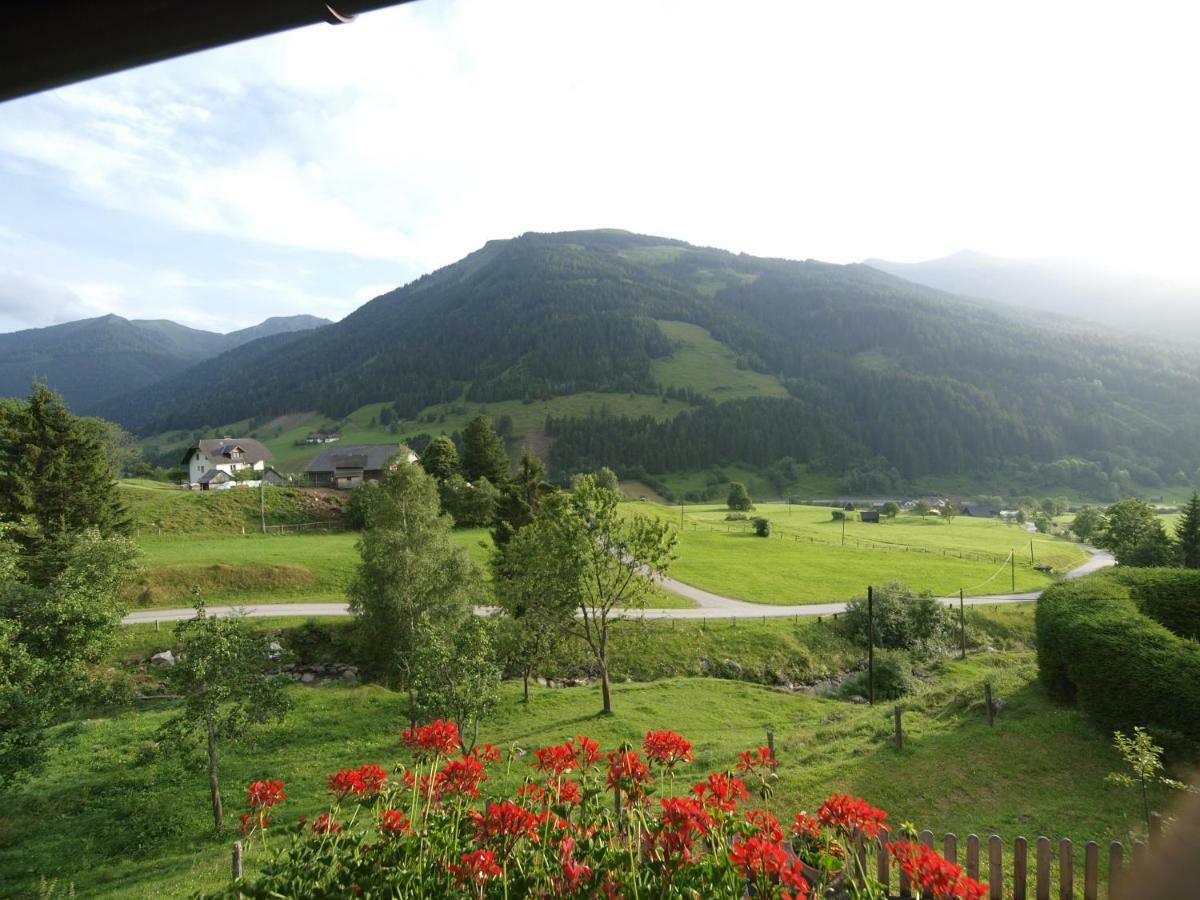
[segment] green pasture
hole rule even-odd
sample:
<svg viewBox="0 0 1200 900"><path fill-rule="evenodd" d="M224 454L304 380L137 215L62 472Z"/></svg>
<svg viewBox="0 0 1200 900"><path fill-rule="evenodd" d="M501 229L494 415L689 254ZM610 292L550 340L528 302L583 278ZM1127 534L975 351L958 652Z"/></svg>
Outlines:
<svg viewBox="0 0 1200 900"><path fill-rule="evenodd" d="M681 677L651 683L618 684L614 691L615 716L599 716L599 692L593 688L535 689L530 705L519 703L520 685L505 684L500 708L481 728L480 739L513 751L527 751L581 733L599 740L604 748L638 742L648 728L672 728L695 742L696 760L680 773L679 784L731 766L739 751L765 743L766 726L773 726L780 761L777 789L766 805L782 815L813 808L833 790L857 792L889 810L893 822L908 820L939 832L1071 837L1079 847L1086 840L1126 839L1139 832L1138 805L1131 792L1105 783L1104 775L1119 766L1107 736L1095 732L1076 710L1050 704L1037 685L1031 653L983 653L933 666L918 694L905 700L903 751L893 746L892 706L858 706L741 682ZM47 771L14 789L0 812L0 879L8 893L35 896L41 878L81 897L181 897L221 886L227 878L232 831L215 836L211 823L199 745L183 758L159 752L154 731L173 709L173 701L144 701L131 711L99 713L56 727ZM404 696L376 686L328 686L290 689L296 706L287 721L252 735L250 743L226 750L220 768L229 817L236 821L245 782L270 776L285 779L289 801L278 812L279 819L319 812L327 801L325 774L340 768L375 761L392 770L406 761L398 737L407 723ZM485 789L492 797L513 791L529 771L517 752L509 771L499 768ZM988 728L982 705L984 681L1007 703L994 727ZM261 847L250 845L246 867L252 872L264 859Z"/></svg>
<svg viewBox="0 0 1200 900"><path fill-rule="evenodd" d="M1008 592L1013 588L1010 568L1004 564L1011 550L1016 552L1016 591L1038 591L1054 581L1031 566L1031 545L1034 564L1051 566L1056 572L1066 571L1086 561L1087 555L1066 539L1032 534L996 520L959 517L952 521L906 516L877 525L859 522L853 512L845 523L845 544L842 537L843 524L833 520L829 509L787 504L761 504L753 514L770 519L773 534L768 539L755 536L749 521L725 521L728 510L724 505L671 507L635 502L626 505L627 512L656 515L679 527L678 557L669 573L683 582L723 595L754 602L774 604L797 604L836 601L863 594L867 585L899 580L916 589L948 596L963 588L969 596Z"/></svg>

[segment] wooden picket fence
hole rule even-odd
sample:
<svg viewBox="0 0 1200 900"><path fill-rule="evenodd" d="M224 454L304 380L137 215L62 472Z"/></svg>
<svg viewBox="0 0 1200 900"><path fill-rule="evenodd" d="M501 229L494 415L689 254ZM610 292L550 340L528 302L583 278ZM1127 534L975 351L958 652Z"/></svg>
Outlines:
<svg viewBox="0 0 1200 900"><path fill-rule="evenodd" d="M967 835L964 860L959 860L959 842L955 834L945 834L940 852L944 859L963 866L970 877L980 881L981 855L986 851L986 882L989 888L989 900L1003 900L1010 897L1014 900L1073 900L1081 896L1086 900L1119 897L1122 880L1130 870L1123 843L1114 841L1107 846L1107 882L1100 880L1102 848L1097 841L1088 841L1084 846L1081 860L1071 839L1059 840L1056 851L1051 839L1044 836L1037 837L1032 850L1026 837L1016 837L1008 854L1001 836L992 834L985 843L975 834ZM857 848L861 859L867 864L869 854L875 855L875 876L891 896L913 897L913 890L908 877L891 859L885 838ZM1146 842L1136 842L1132 845L1131 864L1140 868L1148 849ZM935 836L931 830L919 832L919 842L936 851ZM1152 814L1150 840L1154 842L1161 832L1161 816ZM1057 892L1052 893L1053 858L1057 851Z"/></svg>

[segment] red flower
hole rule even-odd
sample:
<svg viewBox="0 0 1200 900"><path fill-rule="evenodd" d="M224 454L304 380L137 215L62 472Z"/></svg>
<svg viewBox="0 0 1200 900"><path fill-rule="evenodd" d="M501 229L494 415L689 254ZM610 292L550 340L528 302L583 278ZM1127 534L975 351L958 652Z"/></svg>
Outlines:
<svg viewBox="0 0 1200 900"><path fill-rule="evenodd" d="M489 850L481 849L468 853L463 853L458 864L451 865L450 869L459 887L476 886L481 885L500 875L502 871L495 861L495 854Z"/></svg>
<svg viewBox="0 0 1200 900"><path fill-rule="evenodd" d="M559 843L558 852L561 875L554 877L554 887L556 894L564 895L578 892L591 877L592 871L590 867L575 860L573 854L575 843L575 839L569 836L564 836Z"/></svg>
<svg viewBox="0 0 1200 900"><path fill-rule="evenodd" d="M608 755L609 767L607 783L610 788L620 788L626 804L633 804L644 796L651 781L649 767L642 761L637 751L615 751Z"/></svg>
<svg viewBox="0 0 1200 900"><path fill-rule="evenodd" d="M777 761L772 755L769 747L760 747L753 751L746 751L738 754L740 760L737 767L739 771L750 773L762 768L773 768L777 766Z"/></svg>
<svg viewBox="0 0 1200 900"><path fill-rule="evenodd" d="M563 780L553 785L549 788L553 793L553 803L557 805L572 805L581 803L581 791L578 783L570 780Z"/></svg>
<svg viewBox="0 0 1200 900"><path fill-rule="evenodd" d="M449 760L441 770L437 773L434 792L436 797L455 796L479 797L478 787L481 782L488 779L483 763L479 758L472 756L464 756L460 758Z"/></svg>
<svg viewBox="0 0 1200 900"><path fill-rule="evenodd" d="M823 824L839 828L848 835L860 830L866 837L873 838L889 827L883 820L887 818L887 813L881 809L875 808L861 798L835 793L824 802L818 810L818 817Z"/></svg>
<svg viewBox="0 0 1200 900"><path fill-rule="evenodd" d="M793 834L812 837L821 837L821 824L819 820L803 812L796 815L792 828Z"/></svg>
<svg viewBox="0 0 1200 900"><path fill-rule="evenodd" d="M323 812L312 824L312 829L314 833L322 835L331 834L336 834L342 830L342 825L333 820L329 812Z"/></svg>
<svg viewBox="0 0 1200 900"><path fill-rule="evenodd" d="M590 768L597 765L602 756L600 752L598 743L585 736L580 735L575 738L574 742L567 742L573 745L577 744L576 751L577 756L581 764L585 768Z"/></svg>
<svg viewBox="0 0 1200 900"><path fill-rule="evenodd" d="M699 857L693 853L696 843L713 827L713 819L699 800L687 797L670 797L661 799L662 815L643 836L644 849L650 858L659 860L670 870L696 862Z"/></svg>
<svg viewBox="0 0 1200 900"><path fill-rule="evenodd" d="M471 814L475 822L475 839L481 843L490 843L507 852L522 838L527 838L534 842L539 841L538 828L545 820L545 815L538 815L515 803L506 800L500 803L489 803L484 814L473 810Z"/></svg>
<svg viewBox="0 0 1200 900"><path fill-rule="evenodd" d="M407 818L402 812L392 809L386 809L381 812L379 828L384 835L397 836L411 833L411 826Z"/></svg>
<svg viewBox="0 0 1200 900"><path fill-rule="evenodd" d="M895 842L888 845L889 852L907 875L919 885L922 895L927 895L934 900L981 900L987 893L987 886L966 876L962 867L945 860L931 848L906 842Z"/></svg>
<svg viewBox="0 0 1200 900"><path fill-rule="evenodd" d="M778 819L770 813L761 809L754 809L746 812L746 820L752 827L751 834L769 841L781 842L784 838Z"/></svg>
<svg viewBox="0 0 1200 900"><path fill-rule="evenodd" d="M253 810L270 809L288 796L283 792L284 782L280 780L264 780L250 783L247 788L247 803Z"/></svg>
<svg viewBox="0 0 1200 900"><path fill-rule="evenodd" d="M669 768L682 761L689 761L693 759L691 742L669 730L647 732L644 741L644 749L647 759L665 765Z"/></svg>
<svg viewBox="0 0 1200 900"><path fill-rule="evenodd" d="M753 885L767 883L780 885L784 888L783 895L791 900L807 897L808 885L802 873L802 865L797 859L789 859L787 851L780 843L766 840L759 837L750 837L736 844L729 852L730 859L741 875Z"/></svg>
<svg viewBox="0 0 1200 900"><path fill-rule="evenodd" d="M457 725L450 721L437 720L430 724L407 729L402 734L403 745L413 749L419 754L448 756L460 751L461 742Z"/></svg>
<svg viewBox="0 0 1200 900"><path fill-rule="evenodd" d="M381 789L388 773L376 764L365 764L355 769L342 770L327 777L329 790L337 797L339 801L350 795L363 796L377 794Z"/></svg>
<svg viewBox="0 0 1200 900"><path fill-rule="evenodd" d="M572 743L568 742L534 750L535 759L532 764L534 768L558 777L565 775L579 768L580 763Z"/></svg>
<svg viewBox="0 0 1200 900"><path fill-rule="evenodd" d="M501 760L501 754L499 749L490 744L486 744L473 747L468 755L477 759L484 764L493 762L497 762Z"/></svg>
<svg viewBox="0 0 1200 900"><path fill-rule="evenodd" d="M692 792L706 807L732 813L738 801L748 798L748 793L744 783L740 778L720 773L711 773L706 781L693 785Z"/></svg>

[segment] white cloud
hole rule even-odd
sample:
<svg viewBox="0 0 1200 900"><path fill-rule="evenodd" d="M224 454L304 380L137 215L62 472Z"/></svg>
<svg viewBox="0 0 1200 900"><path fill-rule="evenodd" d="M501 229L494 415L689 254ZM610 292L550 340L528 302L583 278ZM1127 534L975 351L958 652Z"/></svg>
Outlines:
<svg viewBox="0 0 1200 900"><path fill-rule="evenodd" d="M457 258L491 238L531 231L614 225L759 254L849 261L871 256L916 260L968 247L1004 255L1093 257L1166 274L1199 278L1192 212L1200 203L1200 126L1191 111L1198 63L1191 46L1197 15L1187 5L1066 3L965 4L954 0L917 4L614 0L604 5L537 0L427 2L362 16L350 26L320 26L149 67L0 107L0 179L38 178L82 202L181 230L313 254L312 274L274 263L264 276L282 289L261 291L263 303L344 309L381 283L380 261L393 266L395 283ZM154 285L144 271L126 286L130 302ZM339 283L311 286L337 257ZM208 281L249 283L245 273L211 272ZM345 269L355 259L372 270L360 278Z"/></svg>

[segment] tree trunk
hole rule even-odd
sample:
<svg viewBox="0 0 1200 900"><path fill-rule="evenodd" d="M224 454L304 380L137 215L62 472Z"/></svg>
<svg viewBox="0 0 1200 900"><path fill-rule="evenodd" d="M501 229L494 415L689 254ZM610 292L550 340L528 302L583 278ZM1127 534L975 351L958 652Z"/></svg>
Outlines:
<svg viewBox="0 0 1200 900"><path fill-rule="evenodd" d="M609 675L606 663L601 663L601 681L603 708L602 713L608 715L612 715L612 707L610 686Z"/></svg>
<svg viewBox="0 0 1200 900"><path fill-rule="evenodd" d="M223 827L223 812L221 796L219 789L217 769L217 744L215 723L210 719L207 726L208 730L208 770L215 829L219 832Z"/></svg>
<svg viewBox="0 0 1200 900"><path fill-rule="evenodd" d="M528 704L530 696L529 693L529 670L524 670L523 675L524 703Z"/></svg>

